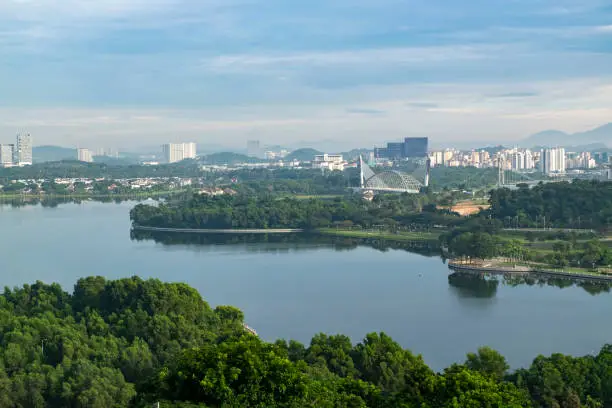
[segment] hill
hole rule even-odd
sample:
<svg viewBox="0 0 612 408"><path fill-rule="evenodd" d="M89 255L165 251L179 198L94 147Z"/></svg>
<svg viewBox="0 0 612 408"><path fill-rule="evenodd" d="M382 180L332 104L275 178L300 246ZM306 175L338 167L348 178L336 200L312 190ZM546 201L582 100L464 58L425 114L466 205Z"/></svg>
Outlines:
<svg viewBox="0 0 612 408"><path fill-rule="evenodd" d="M347 152L343 152L341 153L343 156L345 160L353 160L358 159L361 154L364 158L367 157L370 152L372 152L372 149L360 148L358 149L354 149Z"/></svg>
<svg viewBox="0 0 612 408"><path fill-rule="evenodd" d="M597 146L601 147L601 145L612 146L612 122L591 130L570 134L557 130L548 130L534 134L523 140L523 144L530 147L541 146L562 146L566 147L587 146Z"/></svg>
<svg viewBox="0 0 612 408"><path fill-rule="evenodd" d="M296 150L292 152L287 156L286 156L284 160L289 161L295 160L302 161L312 161L315 155L319 155L323 153L315 149L309 148L302 148Z"/></svg>
<svg viewBox="0 0 612 408"><path fill-rule="evenodd" d="M239 163L255 163L264 161L265 160L252 157L242 154L231 152L221 152L207 155L202 157L201 161L206 164L215 165L229 165Z"/></svg>
<svg viewBox="0 0 612 408"><path fill-rule="evenodd" d="M76 158L76 150L72 148L68 148L57 146L47 145L42 146L37 146L33 147L33 162L36 163L51 162L65 160L72 160Z"/></svg>

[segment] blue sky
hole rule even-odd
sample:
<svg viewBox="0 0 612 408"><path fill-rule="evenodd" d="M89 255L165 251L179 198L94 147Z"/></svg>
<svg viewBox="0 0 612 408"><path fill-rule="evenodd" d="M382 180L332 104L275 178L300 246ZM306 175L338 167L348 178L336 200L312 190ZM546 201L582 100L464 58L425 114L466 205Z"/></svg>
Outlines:
<svg viewBox="0 0 612 408"><path fill-rule="evenodd" d="M515 141L537 131L552 128L575 132L612 121L612 3L608 0L415 0L95 0L0 0L0 141L11 137L19 129L30 129L39 144L137 147L154 146L166 140L194 140L209 146L243 147L247 139L258 138L264 143L294 146L310 144L331 149L367 146L406 136L430 135L435 146L470 140L488 142Z"/></svg>

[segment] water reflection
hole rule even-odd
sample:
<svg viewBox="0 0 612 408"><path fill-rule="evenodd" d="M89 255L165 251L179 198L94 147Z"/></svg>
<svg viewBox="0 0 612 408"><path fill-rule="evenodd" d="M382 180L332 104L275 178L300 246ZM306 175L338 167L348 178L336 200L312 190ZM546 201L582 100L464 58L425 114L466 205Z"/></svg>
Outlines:
<svg viewBox="0 0 612 408"><path fill-rule="evenodd" d="M368 246L383 252L393 249L404 250L430 257L440 256L440 251L436 242L399 242L368 238L368 239L341 237L304 233L282 234L211 234L177 233L142 231L130 230L130 238L135 241L153 240L157 243L169 246L200 246L223 245L243 245L248 251L259 252L285 252L290 250L301 251L310 250L322 247L330 247L338 251L349 251L362 246Z"/></svg>
<svg viewBox="0 0 612 408"><path fill-rule="evenodd" d="M487 277L481 274L465 273L451 273L448 277L449 284L455 291L458 296L464 298L480 298L478 299L494 298L497 293L497 290L500 283L498 279Z"/></svg>
<svg viewBox="0 0 612 408"><path fill-rule="evenodd" d="M149 201L153 202L162 201L169 201L171 196L171 200L182 200L188 196L187 193L178 193L170 195L163 195L154 197L150 197L146 194L124 194L115 196L111 195L83 197L67 196L43 196L23 196L16 198L12 198L0 197L0 208L3 206L9 206L15 208L19 208L29 206L41 206L47 208L54 208L66 204L80 204L88 202L109 203L121 204L127 202L136 202Z"/></svg>
<svg viewBox="0 0 612 408"><path fill-rule="evenodd" d="M562 289L574 287L580 287L593 296L605 293L610 293L612 286L610 283L574 280L565 278L556 278L533 274L522 275L520 276L505 274L505 275L486 274L474 272L456 272L449 275L448 280L449 284L460 297L469 298L494 298L500 285L512 287L525 286L548 286Z"/></svg>

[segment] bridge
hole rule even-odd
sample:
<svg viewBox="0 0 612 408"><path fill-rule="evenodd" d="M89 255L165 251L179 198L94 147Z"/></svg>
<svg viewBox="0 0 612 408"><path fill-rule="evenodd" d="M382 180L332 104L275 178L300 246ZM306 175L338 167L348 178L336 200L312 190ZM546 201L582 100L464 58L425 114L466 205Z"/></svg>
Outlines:
<svg viewBox="0 0 612 408"><path fill-rule="evenodd" d="M419 161L423 163L416 163L416 169L410 174L396 170L385 170L377 173L365 162L360 155L360 190L379 192L391 192L416 194L420 193L421 189L429 185L429 178L430 162L426 157Z"/></svg>

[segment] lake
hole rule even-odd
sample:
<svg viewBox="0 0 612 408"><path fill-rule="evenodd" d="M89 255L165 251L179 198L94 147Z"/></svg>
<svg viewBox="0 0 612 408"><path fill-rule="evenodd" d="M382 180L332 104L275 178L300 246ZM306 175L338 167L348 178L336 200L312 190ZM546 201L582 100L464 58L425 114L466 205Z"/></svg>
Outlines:
<svg viewBox="0 0 612 408"><path fill-rule="evenodd" d="M135 203L89 203L63 204L52 208L35 205L16 208L0 205L0 251L2 263L1 285L13 287L37 281L57 282L70 292L78 277L100 275L110 279L136 275L189 283L213 306L224 304L236 305L245 312L246 320L266 341L279 338L294 339L306 343L318 332L346 334L358 342L367 332L384 331L405 347L423 356L432 368L439 369L464 360L465 354L487 344L503 353L514 368L528 365L536 355L557 352L580 355L596 352L604 343L612 341L612 325L606 324L612 305L612 296L607 287L575 285L567 281L542 282L493 280L471 275L452 274L440 258L399 250L381 250L355 241L292 236L264 238L223 237L132 236L130 232L129 210Z"/></svg>

